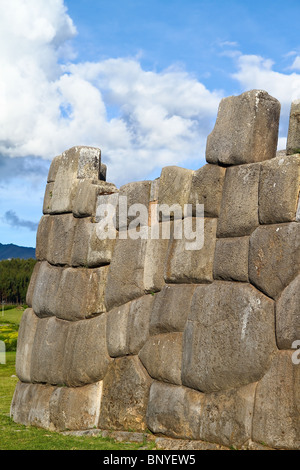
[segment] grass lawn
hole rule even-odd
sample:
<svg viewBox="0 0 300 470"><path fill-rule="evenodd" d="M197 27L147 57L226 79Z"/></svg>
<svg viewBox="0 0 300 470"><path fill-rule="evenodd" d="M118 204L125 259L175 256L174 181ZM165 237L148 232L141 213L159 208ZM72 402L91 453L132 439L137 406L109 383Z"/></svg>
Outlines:
<svg viewBox="0 0 300 470"><path fill-rule="evenodd" d="M10 407L15 387L18 381L15 370L15 360L16 354L13 350L6 352L6 364L0 364L0 450L129 450L137 450L142 447L145 449L153 449L153 443L144 444L128 443L120 443L108 438L96 437L85 437L65 436L59 433L32 427L20 425L13 422L10 417ZM13 324L19 323L23 311L10 311L5 312L5 322L11 320ZM2 324L0 315L0 326Z"/></svg>

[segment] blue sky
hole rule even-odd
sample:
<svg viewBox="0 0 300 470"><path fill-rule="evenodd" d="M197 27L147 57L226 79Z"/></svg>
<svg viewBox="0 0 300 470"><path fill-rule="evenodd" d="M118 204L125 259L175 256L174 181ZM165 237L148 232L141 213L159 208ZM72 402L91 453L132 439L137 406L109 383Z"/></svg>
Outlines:
<svg viewBox="0 0 300 470"><path fill-rule="evenodd" d="M36 229L42 213L43 198L48 170L53 157L74 145L91 145L101 148L103 160L108 166L108 179L119 186L131 181L149 179L159 176L162 167L172 164L194 169L204 165L206 139L214 125L220 100L225 97L255 88L264 89L281 102L282 107L278 148L285 148L291 100L300 99L300 77L299 0L273 1L209 0L47 0L9 0L0 0L0 243L14 243L24 246L35 246Z"/></svg>

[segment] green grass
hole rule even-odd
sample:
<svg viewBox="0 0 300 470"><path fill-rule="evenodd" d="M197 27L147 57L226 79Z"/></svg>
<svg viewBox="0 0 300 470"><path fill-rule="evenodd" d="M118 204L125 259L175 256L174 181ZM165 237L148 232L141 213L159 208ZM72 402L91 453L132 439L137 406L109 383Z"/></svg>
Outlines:
<svg viewBox="0 0 300 470"><path fill-rule="evenodd" d="M3 323L8 323L19 324L25 308L19 307L8 310L4 310L3 315L2 313L1 304L0 306L0 325Z"/></svg>
<svg viewBox="0 0 300 470"><path fill-rule="evenodd" d="M145 443L141 444L133 443L119 443L110 438L94 437L87 437L65 436L57 432L52 432L38 428L20 425L13 422L10 417L10 407L15 387L18 381L15 370L15 362L16 352L6 352L6 364L0 364L0 450L129 450L137 450L142 447L145 449L153 449L154 443Z"/></svg>

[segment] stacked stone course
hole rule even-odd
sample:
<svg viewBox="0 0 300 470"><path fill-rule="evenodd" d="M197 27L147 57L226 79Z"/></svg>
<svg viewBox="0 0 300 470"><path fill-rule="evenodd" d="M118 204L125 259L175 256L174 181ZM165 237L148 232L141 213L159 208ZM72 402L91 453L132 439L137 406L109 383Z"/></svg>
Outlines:
<svg viewBox="0 0 300 470"><path fill-rule="evenodd" d="M300 449L300 365L295 364L293 343L300 339L300 154L291 151L276 153L280 107L279 102L260 89L222 100L215 128L207 140L206 158L208 163L196 171L175 167L162 168L160 179L127 184L119 189L106 181L106 167L102 164L100 150L87 147L74 147L52 161L45 194L43 215L38 228L36 255L38 259L27 294L28 309L24 312L19 331L16 368L19 379L11 407L11 415L15 422L61 431L98 428L102 429L146 431L172 438L207 442L207 449L213 445L240 448L255 448L263 443L271 448ZM142 203L151 209L151 204L204 204L204 245L199 251L187 251L184 239L134 239L124 237L132 218L118 222L119 237L115 240L101 240L97 235L98 209L104 203L118 204L118 195L128 196L128 204ZM297 130L294 124L290 126L289 143ZM166 223L162 214L160 229Z"/></svg>

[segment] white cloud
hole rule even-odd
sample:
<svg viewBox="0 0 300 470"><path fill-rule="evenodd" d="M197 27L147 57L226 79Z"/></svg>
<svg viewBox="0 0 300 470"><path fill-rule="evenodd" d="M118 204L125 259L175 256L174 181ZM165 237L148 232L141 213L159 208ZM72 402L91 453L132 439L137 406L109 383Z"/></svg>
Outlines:
<svg viewBox="0 0 300 470"><path fill-rule="evenodd" d="M291 69L296 70L300 70L300 56L297 56L294 61L291 67Z"/></svg>
<svg viewBox="0 0 300 470"><path fill-rule="evenodd" d="M50 159L73 145L93 145L101 148L104 156L109 160L109 175L118 180L143 178L157 167L187 161L197 160L200 167L204 162L204 153L207 134L212 126L222 94L217 92L211 92L185 71L173 68L157 73L143 70L138 60L121 58L94 63L72 64L74 54L68 42L77 32L64 6L63 0L51 0L47 2L16 0L0 0L0 44L5 45L0 48L1 71L0 76L0 154L12 157L32 155ZM61 65L61 56L68 65Z"/></svg>

